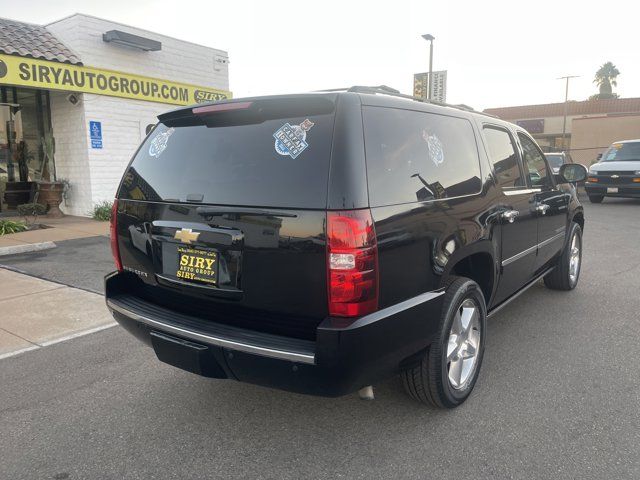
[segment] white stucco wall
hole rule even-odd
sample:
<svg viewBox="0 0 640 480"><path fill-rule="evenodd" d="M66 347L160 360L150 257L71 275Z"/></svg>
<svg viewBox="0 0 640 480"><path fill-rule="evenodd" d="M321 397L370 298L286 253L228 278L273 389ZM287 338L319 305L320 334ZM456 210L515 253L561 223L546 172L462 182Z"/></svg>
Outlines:
<svg viewBox="0 0 640 480"><path fill-rule="evenodd" d="M172 105L91 94L80 94L81 104L74 106L66 100L67 93L51 92L52 125L57 144L56 161L58 176L69 179L72 189L67 205L61 205L67 214L88 215L96 203L105 200L113 200L119 182L127 164L143 139L146 125L156 123L158 114L177 107ZM219 89L229 90L227 52L194 44L85 15L74 15L46 26L80 57L84 65ZM115 29L161 41L163 50L151 52L105 43L102 39L102 33ZM91 149L89 121L100 121L102 126L103 149Z"/></svg>
<svg viewBox="0 0 640 480"><path fill-rule="evenodd" d="M72 186L67 201L62 203L61 208L65 213L73 215L87 215L92 207L92 192L91 188L87 138L84 133L86 126L84 111L82 106L83 96L79 95L81 103L75 106L66 100L67 93L61 92L50 92L52 129L56 144L55 160L57 177L68 179Z"/></svg>
<svg viewBox="0 0 640 480"><path fill-rule="evenodd" d="M145 127L149 124L155 124L157 120L157 115L174 107L163 104L142 101L128 100L105 96L85 94L85 134L88 146L88 162L91 175L91 187L93 201L97 203L104 200L112 201L125 168L145 136ZM89 121L99 121L102 125L103 149L90 148L90 134L88 130Z"/></svg>
<svg viewBox="0 0 640 480"><path fill-rule="evenodd" d="M45 26L81 58L84 65L98 68L109 69L163 79L228 90L228 56L227 52L176 39L140 29L81 14L76 14ZM137 49L104 42L102 38L103 33L114 29L156 40L162 42L162 50L155 52L145 52ZM227 61L221 64L218 60Z"/></svg>

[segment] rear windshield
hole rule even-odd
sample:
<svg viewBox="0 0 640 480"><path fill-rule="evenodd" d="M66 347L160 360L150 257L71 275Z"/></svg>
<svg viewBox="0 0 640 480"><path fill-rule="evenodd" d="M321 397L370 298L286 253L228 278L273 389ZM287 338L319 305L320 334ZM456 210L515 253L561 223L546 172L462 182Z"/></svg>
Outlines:
<svg viewBox="0 0 640 480"><path fill-rule="evenodd" d="M601 161L607 162L608 161L640 161L640 142L635 142L631 143L614 143L604 154Z"/></svg>
<svg viewBox="0 0 640 480"><path fill-rule="evenodd" d="M286 108L281 102L269 111L269 106L252 107L252 111L243 116L242 112L225 113L164 119L147 138L125 174L118 198L162 202L209 203L213 204L302 208L325 208L333 124L333 103L318 106L317 102L302 114L299 102L294 116L287 116Z"/></svg>

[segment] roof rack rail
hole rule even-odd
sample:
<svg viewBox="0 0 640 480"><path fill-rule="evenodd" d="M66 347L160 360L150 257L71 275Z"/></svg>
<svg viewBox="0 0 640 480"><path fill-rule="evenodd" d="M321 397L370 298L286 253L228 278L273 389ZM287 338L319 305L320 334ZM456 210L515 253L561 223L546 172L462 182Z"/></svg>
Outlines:
<svg viewBox="0 0 640 480"><path fill-rule="evenodd" d="M400 93L400 91L391 87L384 85L380 85L378 86L354 86L342 88L319 90L322 92L350 92L372 94L381 94L408 99L425 103L453 108L464 111L471 112L495 118L499 118L494 115L478 111L467 105L463 104L452 104L431 100Z"/></svg>

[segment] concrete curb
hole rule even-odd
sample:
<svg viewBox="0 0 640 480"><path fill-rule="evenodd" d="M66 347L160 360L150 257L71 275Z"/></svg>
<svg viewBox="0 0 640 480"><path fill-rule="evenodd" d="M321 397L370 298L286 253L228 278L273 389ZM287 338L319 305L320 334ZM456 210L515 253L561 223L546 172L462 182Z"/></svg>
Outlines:
<svg viewBox="0 0 640 480"><path fill-rule="evenodd" d="M56 247L55 243L51 241L44 242L19 245L3 247L0 247L0 257L3 256L34 252L39 251L51 249Z"/></svg>

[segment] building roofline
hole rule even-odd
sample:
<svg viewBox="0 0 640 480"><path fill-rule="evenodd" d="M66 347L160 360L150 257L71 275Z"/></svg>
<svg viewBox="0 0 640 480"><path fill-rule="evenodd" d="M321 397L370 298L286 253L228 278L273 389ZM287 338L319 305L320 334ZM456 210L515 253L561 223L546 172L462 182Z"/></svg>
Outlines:
<svg viewBox="0 0 640 480"><path fill-rule="evenodd" d="M208 49L224 53L228 58L228 51L204 45L157 32L120 22L84 13L77 12L43 25L46 27L77 16L90 18L115 24L128 28L136 29L136 30L160 36L181 42Z"/></svg>
<svg viewBox="0 0 640 480"><path fill-rule="evenodd" d="M28 58L67 64L83 66L82 59L78 53L64 42L53 32L48 29L45 25L6 17L0 17L0 23L12 24L20 28L26 27L34 31L24 34L32 37L30 39L46 35L57 44L59 51L54 51L49 48L48 44L41 44L24 46L22 36L15 38L12 37L11 32L6 38L13 39L1 47L0 53L21 58ZM34 54L35 51L39 51L39 54Z"/></svg>
<svg viewBox="0 0 640 480"><path fill-rule="evenodd" d="M497 110L512 109L521 108L544 107L549 107L553 106L564 105L565 102L555 102L551 103L534 104L524 105L518 105L497 107L493 107L484 109L485 110ZM613 101L640 100L640 97L619 97L621 98L604 99L582 100L569 100L567 105L576 104L580 104L593 102L608 101Z"/></svg>
<svg viewBox="0 0 640 480"><path fill-rule="evenodd" d="M8 17L0 16L0 20L3 20L25 24L38 27L43 27L44 25L31 22L27 21L24 21L13 18Z"/></svg>
<svg viewBox="0 0 640 480"><path fill-rule="evenodd" d="M567 116L578 116L591 115L636 113L640 112L640 97L630 97L628 98L602 99L596 99L580 101L569 101L566 105L566 112ZM546 118L562 116L565 109L565 102L559 103L552 103L493 108L488 108L483 111L492 114L504 119L523 119Z"/></svg>

